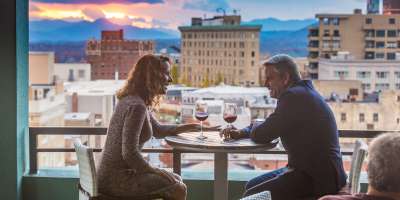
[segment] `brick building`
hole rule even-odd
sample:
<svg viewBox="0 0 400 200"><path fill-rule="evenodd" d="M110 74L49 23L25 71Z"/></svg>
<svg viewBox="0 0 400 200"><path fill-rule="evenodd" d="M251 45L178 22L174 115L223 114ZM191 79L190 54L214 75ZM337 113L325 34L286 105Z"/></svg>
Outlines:
<svg viewBox="0 0 400 200"><path fill-rule="evenodd" d="M91 64L91 74L92 80L105 79L126 79L129 71L136 63L141 56L153 53L155 45L153 41L125 40L123 36L123 30L116 31L101 31L101 40L89 40L86 45L86 56L87 62Z"/></svg>

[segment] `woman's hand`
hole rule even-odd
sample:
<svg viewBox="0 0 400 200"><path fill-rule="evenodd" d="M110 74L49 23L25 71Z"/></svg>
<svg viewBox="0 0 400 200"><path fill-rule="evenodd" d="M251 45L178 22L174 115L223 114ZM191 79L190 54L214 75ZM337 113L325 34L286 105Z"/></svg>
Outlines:
<svg viewBox="0 0 400 200"><path fill-rule="evenodd" d="M233 127L228 127L220 131L220 137L221 137L225 139L237 139L246 138L247 136L248 135L244 133L240 130L239 130L232 126Z"/></svg>
<svg viewBox="0 0 400 200"><path fill-rule="evenodd" d="M184 124L179 127L180 131L179 129L178 133L189 132L197 132L201 130L201 128L199 124ZM204 126L203 124L203 131L220 131L220 126Z"/></svg>

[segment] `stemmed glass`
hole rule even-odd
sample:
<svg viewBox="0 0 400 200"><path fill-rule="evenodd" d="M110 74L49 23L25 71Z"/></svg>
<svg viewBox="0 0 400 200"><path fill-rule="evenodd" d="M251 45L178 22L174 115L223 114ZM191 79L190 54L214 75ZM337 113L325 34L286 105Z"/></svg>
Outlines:
<svg viewBox="0 0 400 200"><path fill-rule="evenodd" d="M207 137L203 135L203 121L204 121L208 118L207 105L205 102L196 102L195 109L195 115L196 119L200 121L200 125L201 129L200 135L197 138L201 140L205 140Z"/></svg>
<svg viewBox="0 0 400 200"><path fill-rule="evenodd" d="M237 105L234 103L225 103L224 106L223 118L228 124L227 128L231 128L233 127L232 124L237 119L238 109ZM230 140L230 138L225 138L225 140Z"/></svg>

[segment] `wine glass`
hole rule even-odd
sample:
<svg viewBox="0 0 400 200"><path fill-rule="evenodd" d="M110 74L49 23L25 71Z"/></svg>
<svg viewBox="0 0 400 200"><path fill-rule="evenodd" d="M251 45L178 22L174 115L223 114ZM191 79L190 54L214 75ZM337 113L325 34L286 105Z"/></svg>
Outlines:
<svg viewBox="0 0 400 200"><path fill-rule="evenodd" d="M207 137L203 135L203 121L204 121L208 118L207 105L205 102L196 102L195 109L195 115L196 119L200 121L200 128L201 126L200 136L196 137L201 140L205 140Z"/></svg>
<svg viewBox="0 0 400 200"><path fill-rule="evenodd" d="M237 105L234 103L225 103L224 106L223 118L228 124L227 128L231 128L233 127L232 124L237 119L238 109ZM230 140L230 138L225 138L225 140Z"/></svg>

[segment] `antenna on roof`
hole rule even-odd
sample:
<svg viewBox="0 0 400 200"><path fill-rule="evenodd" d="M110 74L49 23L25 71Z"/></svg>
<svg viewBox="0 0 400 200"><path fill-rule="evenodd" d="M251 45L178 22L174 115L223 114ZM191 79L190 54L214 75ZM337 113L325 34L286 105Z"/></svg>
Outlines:
<svg viewBox="0 0 400 200"><path fill-rule="evenodd" d="M226 14L226 13L225 9L221 8L217 8L216 11L218 14L221 10L223 12L223 16L227 15Z"/></svg>

